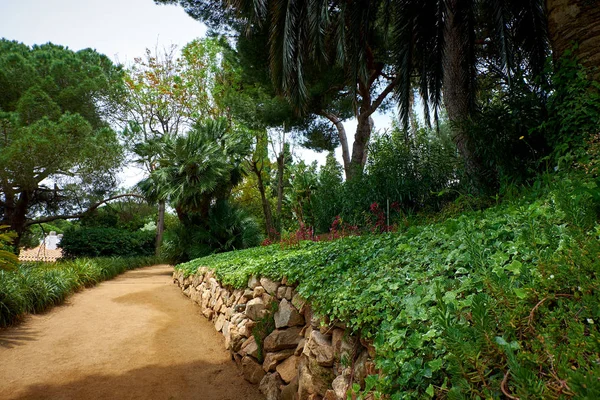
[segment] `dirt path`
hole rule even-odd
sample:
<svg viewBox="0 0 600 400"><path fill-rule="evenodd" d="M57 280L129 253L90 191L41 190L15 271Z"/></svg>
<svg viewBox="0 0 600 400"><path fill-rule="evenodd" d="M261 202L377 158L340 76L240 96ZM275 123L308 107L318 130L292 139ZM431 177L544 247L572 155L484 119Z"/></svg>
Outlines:
<svg viewBox="0 0 600 400"><path fill-rule="evenodd" d="M19 326L0 331L0 399L187 399L220 400L263 399L256 387L243 380L225 348L222 336L216 332L212 324L199 316L199 309L171 283L172 268L164 265L150 267L128 272L113 280L73 295L66 303L43 315L32 316Z"/></svg>

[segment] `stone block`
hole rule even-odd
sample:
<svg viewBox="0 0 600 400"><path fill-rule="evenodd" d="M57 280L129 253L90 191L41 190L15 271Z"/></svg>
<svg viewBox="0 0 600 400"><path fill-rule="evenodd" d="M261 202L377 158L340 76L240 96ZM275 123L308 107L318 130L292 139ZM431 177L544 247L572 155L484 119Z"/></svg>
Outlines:
<svg viewBox="0 0 600 400"><path fill-rule="evenodd" d="M280 282L275 282L267 278L264 277L260 279L260 283L262 287L263 286L267 293L273 296L275 296L277 292L278 287L280 286Z"/></svg>
<svg viewBox="0 0 600 400"><path fill-rule="evenodd" d="M265 396L265 400L280 400L281 396L281 390L280 388L283 383L278 373L269 373L264 376L260 382L259 387L259 391Z"/></svg>
<svg viewBox="0 0 600 400"><path fill-rule="evenodd" d="M264 311L266 310L264 302L261 298L257 298L249 301L246 305L245 313L247 317L253 320L258 320L264 316L263 310Z"/></svg>
<svg viewBox="0 0 600 400"><path fill-rule="evenodd" d="M263 364L263 369L267 372L271 371L275 371L277 364L295 354L293 349L287 349L277 352L266 353Z"/></svg>
<svg viewBox="0 0 600 400"><path fill-rule="evenodd" d="M258 359L258 347L256 342L253 336L251 336L243 343L239 351L239 354L243 356L251 356L256 359L257 357Z"/></svg>
<svg viewBox="0 0 600 400"><path fill-rule="evenodd" d="M284 299L279 303L278 309L274 315L274 319L276 328L290 327L304 324L304 318L292 304L288 300Z"/></svg>
<svg viewBox="0 0 600 400"><path fill-rule="evenodd" d="M293 327L286 329L278 329L274 331L265 338L264 343L264 350L267 352L274 352L286 349L295 349L299 343L302 338L299 335L301 328L297 327Z"/></svg>
<svg viewBox="0 0 600 400"><path fill-rule="evenodd" d="M247 381L251 383L256 384L260 383L265 375L265 373L261 366L256 360L249 356L244 356L241 361L241 365L242 373L244 377Z"/></svg>
<svg viewBox="0 0 600 400"><path fill-rule="evenodd" d="M249 289L253 289L258 286L260 285L260 281L254 276L251 276L248 281L248 285L247 285Z"/></svg>
<svg viewBox="0 0 600 400"><path fill-rule="evenodd" d="M332 340L330 335L323 335L319 330L313 330L307 340L303 354L316 360L319 366L330 367L333 365L334 357L334 350L332 344Z"/></svg>
<svg viewBox="0 0 600 400"><path fill-rule="evenodd" d="M298 364L301 357L295 356L291 356L281 363L277 365L276 370L284 381L287 383L291 382L298 374Z"/></svg>

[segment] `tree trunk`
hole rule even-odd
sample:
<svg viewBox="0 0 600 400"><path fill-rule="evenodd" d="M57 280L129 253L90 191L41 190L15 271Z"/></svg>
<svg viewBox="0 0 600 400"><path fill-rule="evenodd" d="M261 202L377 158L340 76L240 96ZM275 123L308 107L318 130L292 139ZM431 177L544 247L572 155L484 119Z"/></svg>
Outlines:
<svg viewBox="0 0 600 400"><path fill-rule="evenodd" d="M265 226L267 233L268 237L272 240L276 238L276 234L273 223L272 215L271 206L266 196L266 192L263 181L262 176L262 168L258 169L257 163L253 161L251 168L257 177L258 189L261 196L261 200L263 211L265 218Z"/></svg>
<svg viewBox="0 0 600 400"><path fill-rule="evenodd" d="M164 231L165 207L165 200L160 200L158 207L158 213L157 228L155 244L155 256L159 256L160 247L162 243Z"/></svg>
<svg viewBox="0 0 600 400"><path fill-rule="evenodd" d="M448 20L446 24L445 39L445 51L443 85L443 100L453 132L452 138L458 150L464 161L467 174L478 186L481 169L481 164L475 155L472 142L464 125L468 120L474 107L474 76L475 72L470 65L470 55L472 51L469 45L469 24L464 22L466 16L458 14L465 11L466 6L462 4L463 0L450 0L448 10Z"/></svg>
<svg viewBox="0 0 600 400"><path fill-rule="evenodd" d="M569 49L576 43L579 47L573 52L576 59L584 66L589 68L594 80L600 81L600 0L546 0L548 20L548 28L554 60L555 62Z"/></svg>
<svg viewBox="0 0 600 400"><path fill-rule="evenodd" d="M349 171L351 173L347 174L347 179L352 179L361 173L366 162L367 156L367 148L373 128L373 121L369 114L368 116L359 114L357 128L354 140L352 154Z"/></svg>
<svg viewBox="0 0 600 400"><path fill-rule="evenodd" d="M336 128L338 132L338 138L339 138L342 151L342 155L344 171L346 179L349 179L351 174L351 168L350 153L348 145L347 135L342 120L335 115L327 112L321 114L332 122Z"/></svg>
<svg viewBox="0 0 600 400"><path fill-rule="evenodd" d="M283 148L277 158L277 209L278 227L281 232L282 205L283 201L284 187L285 150L285 146L284 145Z"/></svg>
<svg viewBox="0 0 600 400"><path fill-rule="evenodd" d="M19 251L19 248L21 240L27 228L27 212L30 200L33 194L33 193L26 191L22 191L15 202L13 197L13 205L6 205L7 213L6 218L11 230L15 232L16 236L12 243L18 255Z"/></svg>

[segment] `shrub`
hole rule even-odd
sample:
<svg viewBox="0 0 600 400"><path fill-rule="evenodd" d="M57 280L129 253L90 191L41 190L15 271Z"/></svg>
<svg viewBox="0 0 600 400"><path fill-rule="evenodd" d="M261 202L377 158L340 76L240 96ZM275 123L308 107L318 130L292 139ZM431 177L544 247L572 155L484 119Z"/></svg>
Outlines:
<svg viewBox="0 0 600 400"><path fill-rule="evenodd" d="M148 231L142 231L132 232L125 230L115 228L93 227L81 227L66 230L59 246L63 249L63 255L68 258L79 257L99 257L122 256L132 257L137 256L151 256L154 252L154 241L155 237L154 232Z"/></svg>
<svg viewBox="0 0 600 400"><path fill-rule="evenodd" d="M240 207L223 200L219 200L211 208L207 219L203 220L200 216L191 213L184 223L180 223L166 232L161 249L161 256L172 262L183 262L210 254L258 246L263 239L257 222Z"/></svg>

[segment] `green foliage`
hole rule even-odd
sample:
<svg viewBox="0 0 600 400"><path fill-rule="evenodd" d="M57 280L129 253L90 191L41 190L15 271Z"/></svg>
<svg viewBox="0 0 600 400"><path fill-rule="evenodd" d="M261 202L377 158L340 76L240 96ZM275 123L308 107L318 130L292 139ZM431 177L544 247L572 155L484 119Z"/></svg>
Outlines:
<svg viewBox="0 0 600 400"><path fill-rule="evenodd" d="M251 217L241 208L224 200L218 200L210 209L206 219L196 214L189 214L184 220L174 227L166 231L161 253L162 257L173 262L182 262L211 254L252 247L259 245L263 238L258 225L255 220Z"/></svg>
<svg viewBox="0 0 600 400"><path fill-rule="evenodd" d="M571 168L574 161L584 156L586 141L590 135L598 133L598 127L600 123L600 83L588 79L588 73L574 58L571 50L566 52L556 67L552 79L552 93L548 101L548 118L539 128L545 131L553 153L551 158L552 166L557 165L560 169Z"/></svg>
<svg viewBox="0 0 600 400"><path fill-rule="evenodd" d="M549 150L546 137L543 131L537 128L547 118L546 97L524 83L524 79L515 78L512 86L506 88L499 85L480 96L481 107L465 125L472 142L475 155L481 162L483 169L481 173L482 181L487 187L477 188L483 191L497 191L500 185L513 184L522 184L531 179L539 172L539 160L548 154Z"/></svg>
<svg viewBox="0 0 600 400"><path fill-rule="evenodd" d="M115 185L112 176L122 159L121 147L114 132L107 122L107 118L118 100L122 84L122 71L105 56L88 49L75 52L51 43L30 47L0 38L0 133L3 139L0 143L0 208L3 223L8 223L17 234L16 245L25 231L29 216L52 216L62 212L70 214L98 200Z"/></svg>
<svg viewBox="0 0 600 400"><path fill-rule="evenodd" d="M226 119L205 120L184 136L165 136L160 142L158 165L148 178L139 183L140 188L155 200L170 201L182 220L187 213L207 213L212 201L228 197L233 187L241 182L243 175L243 158L250 150L250 143L245 131L230 128Z"/></svg>
<svg viewBox="0 0 600 400"><path fill-rule="evenodd" d="M400 233L345 238L334 242L321 243L308 242L283 250L278 245L208 256L176 267L191 275L200 266L210 266L224 284L244 288L250 275L256 275L279 279L284 276L298 284L298 291L319 313L344 322L352 329L374 339L377 352L376 365L384 373L374 388L396 399L439 398L502 398L503 392L522 398L593 398L599 390L597 355L600 351L598 321L600 317L598 277L600 270L599 252L600 226L592 217L599 203L597 182L579 175L548 177L546 184L535 185L529 194L483 211L472 211L439 223L413 226Z"/></svg>
<svg viewBox="0 0 600 400"><path fill-rule="evenodd" d="M156 220L157 211L154 207L139 199L130 200L115 201L98 208L80 220L81 226L88 227L101 227L122 229L134 232L144 227L148 223ZM62 232L56 233L64 233L64 228Z"/></svg>
<svg viewBox="0 0 600 400"><path fill-rule="evenodd" d="M257 359L259 363L263 363L264 359L263 343L265 338L275 330L275 323L274 316L278 309L278 304L280 303L274 301L270 303L267 308L270 313L266 313L263 317L258 319L258 320L252 329L252 334L254 338L258 348L257 353Z"/></svg>
<svg viewBox="0 0 600 400"><path fill-rule="evenodd" d="M61 303L70 294L84 287L89 287L131 269L152 265L158 262L154 257L139 257L137 258L110 258L80 259L50 264L39 263L35 264L22 264L12 271L0 270L0 328L16 323L25 313L37 313L42 312L53 306Z"/></svg>
<svg viewBox="0 0 600 400"><path fill-rule="evenodd" d="M459 162L455 148L447 136L447 125L441 124L439 132L419 128L411 138L397 126L390 132L374 137L369 147L369 156L366 171L350 180L342 182L342 169L333 157L329 156L326 165L320 169L318 176L306 168L294 174L292 182L293 193L289 198L304 199L295 201L294 216L304 215L304 223L315 227L318 233L328 232L334 219L339 216L347 223L366 229L372 228L374 224L370 209L372 204L377 203L387 211L387 201L390 203L390 225L398 223L401 218L416 211L431 210L438 210L455 196L454 192L460 188L459 175Z"/></svg>
<svg viewBox="0 0 600 400"><path fill-rule="evenodd" d="M11 245L15 236L14 232L6 231L9 226L0 226L0 271L5 270L12 270L17 266L18 262L18 258L16 254L15 255Z"/></svg>
<svg viewBox="0 0 600 400"><path fill-rule="evenodd" d="M153 231L139 231L133 232L122 229L106 227L80 227L67 229L59 245L63 251L63 255L68 258L83 257L99 257L122 256L126 257L149 256L153 254L154 250L154 240L155 236Z"/></svg>

